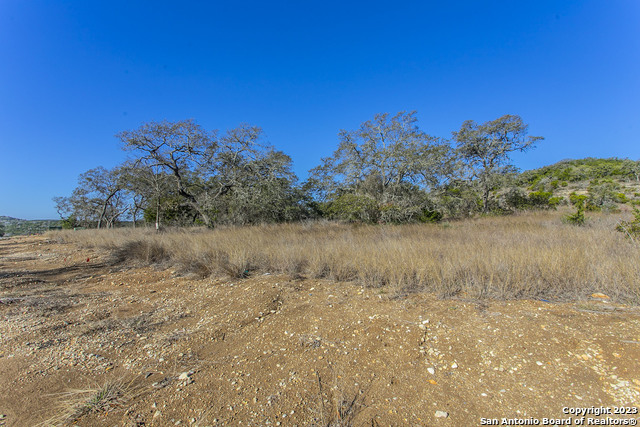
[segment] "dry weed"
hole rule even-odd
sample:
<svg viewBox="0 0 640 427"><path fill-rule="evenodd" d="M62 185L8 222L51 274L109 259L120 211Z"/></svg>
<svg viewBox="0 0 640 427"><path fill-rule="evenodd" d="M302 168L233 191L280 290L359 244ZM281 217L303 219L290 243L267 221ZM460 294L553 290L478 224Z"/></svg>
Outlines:
<svg viewBox="0 0 640 427"><path fill-rule="evenodd" d="M74 424L82 417L88 414L93 413L107 412L120 407L130 400L138 396L141 392L141 388L133 384L135 380L127 382L121 379L118 380L108 381L101 385L97 385L84 389L74 389L60 394L54 395L57 399L58 412L52 417L39 424L41 426L57 426Z"/></svg>

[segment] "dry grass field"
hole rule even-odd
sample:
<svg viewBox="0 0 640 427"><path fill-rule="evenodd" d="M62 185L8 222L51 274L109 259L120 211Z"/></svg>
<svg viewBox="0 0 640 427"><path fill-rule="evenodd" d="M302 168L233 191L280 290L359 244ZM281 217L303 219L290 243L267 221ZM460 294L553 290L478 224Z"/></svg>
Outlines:
<svg viewBox="0 0 640 427"><path fill-rule="evenodd" d="M503 217L488 217L451 223L420 225L379 226L320 223L220 228L215 230L197 229L169 230L161 234L149 229L92 230L59 232L52 234L57 240L111 250L117 259L168 265L185 273L195 273L204 277L224 275L240 278L256 273L281 273L310 278L327 278L338 281L353 281L369 287L384 287L396 296L425 290L442 297L455 296L499 298L503 299L524 298L564 299L585 297L596 292L604 293L618 301L634 304L640 303L640 248L621 233L615 231L615 225L621 219L618 215L592 214L586 226L579 227L563 223L560 212L539 212Z"/></svg>
<svg viewBox="0 0 640 427"><path fill-rule="evenodd" d="M321 223L207 230L92 230L0 239L0 391L0 426L250 426L480 426L483 418L572 422L580 417L565 413L565 408L622 407L637 411L640 400L640 327L638 247L614 229L619 216L593 215L585 228L561 223L562 211L499 218L489 217L447 224L388 227ZM595 422L638 422L638 414L590 415Z"/></svg>

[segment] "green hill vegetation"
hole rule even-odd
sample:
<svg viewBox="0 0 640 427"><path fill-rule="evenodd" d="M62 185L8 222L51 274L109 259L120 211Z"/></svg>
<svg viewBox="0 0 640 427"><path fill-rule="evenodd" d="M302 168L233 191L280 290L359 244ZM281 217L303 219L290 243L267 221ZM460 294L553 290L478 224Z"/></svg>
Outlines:
<svg viewBox="0 0 640 427"><path fill-rule="evenodd" d="M15 218L7 216L0 216L0 236L28 235L33 234L39 234L52 229L60 228L60 220L27 220Z"/></svg>
<svg viewBox="0 0 640 427"><path fill-rule="evenodd" d="M575 205L579 200L583 201L586 209L592 211L602 210L615 211L622 205L636 206L640 204L640 162L627 159L612 158L600 159L595 157L575 160L564 160L549 166L523 172L517 177L516 182L520 187L534 193L551 193L561 202Z"/></svg>
<svg viewBox="0 0 640 427"><path fill-rule="evenodd" d="M586 158L575 160L563 160L554 164L537 169L526 171L519 175L519 179L523 182L528 184L533 188L537 187L541 182L546 181L553 182L557 181L557 185L563 185L570 182L589 181L595 179L614 179L630 181L633 180L640 181L640 163L628 159L610 158Z"/></svg>

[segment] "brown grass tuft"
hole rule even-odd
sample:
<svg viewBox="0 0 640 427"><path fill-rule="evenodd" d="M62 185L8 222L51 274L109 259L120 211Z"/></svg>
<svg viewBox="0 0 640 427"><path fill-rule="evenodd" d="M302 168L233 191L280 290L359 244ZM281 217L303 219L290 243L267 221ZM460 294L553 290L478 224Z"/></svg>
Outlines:
<svg viewBox="0 0 640 427"><path fill-rule="evenodd" d="M76 389L55 395L58 399L58 404L59 409L54 417L52 417L40 424L42 426L54 426L75 424L78 420L87 414L105 412L112 410L121 406L131 399L140 394L140 388L132 385L132 382L127 383L121 380L107 381L106 383L85 389Z"/></svg>

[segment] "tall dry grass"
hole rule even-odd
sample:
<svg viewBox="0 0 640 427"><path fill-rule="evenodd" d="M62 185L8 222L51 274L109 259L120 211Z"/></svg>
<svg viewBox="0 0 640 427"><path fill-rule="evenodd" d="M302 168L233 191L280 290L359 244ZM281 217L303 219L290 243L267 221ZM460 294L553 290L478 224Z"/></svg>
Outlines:
<svg viewBox="0 0 640 427"><path fill-rule="evenodd" d="M640 302L640 250L614 228L618 218L611 215L592 215L587 227L578 227L563 223L559 212L539 212L505 217L488 217L444 224L388 226L358 226L330 223L291 224L221 228L213 230L193 229L176 230L160 233L147 229L128 229L55 232L54 236L64 241L111 249L121 260L134 259L149 263L168 263L205 276L223 274L241 277L257 272L273 272L344 281L357 281L368 286L388 286L394 292L430 291L442 296L465 295L470 297L511 298L574 298L600 291L618 300L636 304Z"/></svg>

